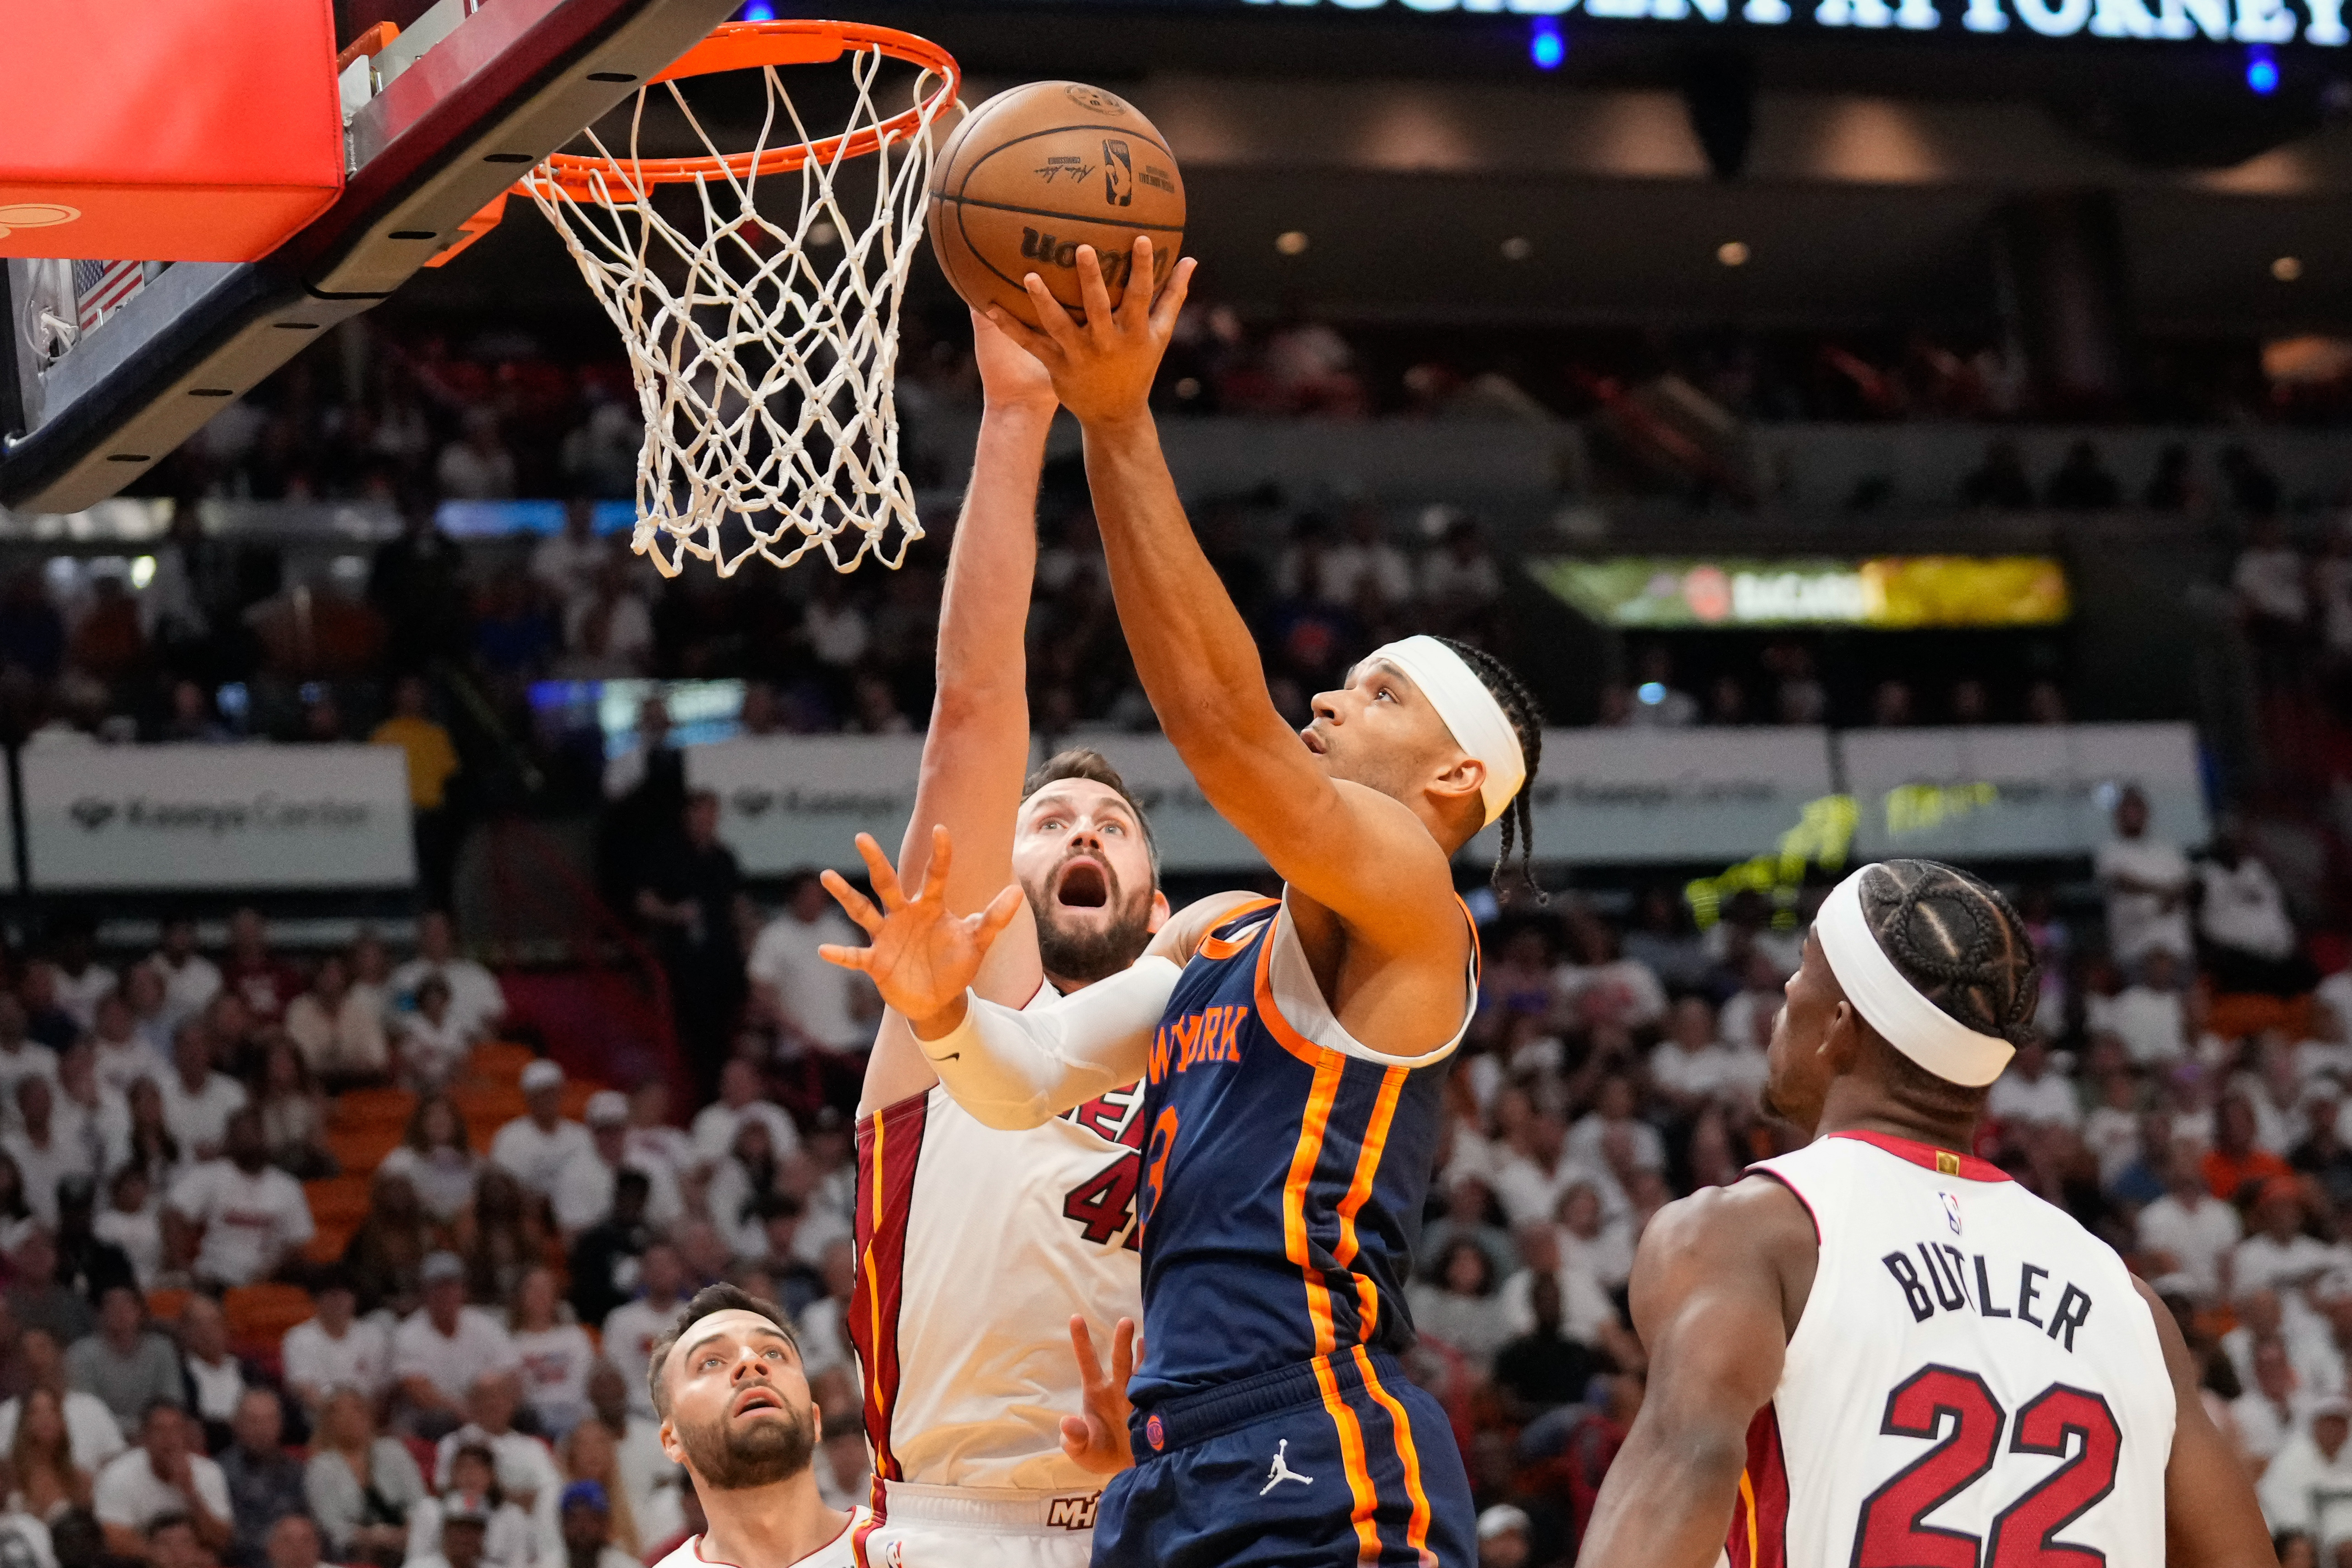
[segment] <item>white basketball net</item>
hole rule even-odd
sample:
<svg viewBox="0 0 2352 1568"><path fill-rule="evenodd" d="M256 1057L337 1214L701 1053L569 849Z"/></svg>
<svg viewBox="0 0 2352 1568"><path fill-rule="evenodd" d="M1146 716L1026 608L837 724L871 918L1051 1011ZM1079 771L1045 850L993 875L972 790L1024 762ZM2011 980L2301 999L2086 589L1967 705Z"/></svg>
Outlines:
<svg viewBox="0 0 2352 1568"><path fill-rule="evenodd" d="M930 158L929 122L943 104L923 100L928 76L914 84L920 129L882 142L869 210L853 218L837 187L851 134L880 127L887 118L873 91L887 56L868 47L847 53L857 102L832 158L767 175L770 186L798 179L799 219L787 229L755 210L760 175L720 170L679 186L693 196L691 216L677 223L656 209L656 184L599 173L589 176L589 199L575 199L541 166L522 183L556 228L626 344L644 424L632 548L674 576L691 555L729 577L752 554L785 567L819 547L838 572L851 570L866 553L895 569L922 531L900 461L893 388L900 300L920 236ZM762 68L767 105L752 155L814 142L772 66ZM662 83L712 158L724 156L674 81ZM639 90L623 171L636 163L646 89ZM591 130L594 156L614 159Z"/></svg>

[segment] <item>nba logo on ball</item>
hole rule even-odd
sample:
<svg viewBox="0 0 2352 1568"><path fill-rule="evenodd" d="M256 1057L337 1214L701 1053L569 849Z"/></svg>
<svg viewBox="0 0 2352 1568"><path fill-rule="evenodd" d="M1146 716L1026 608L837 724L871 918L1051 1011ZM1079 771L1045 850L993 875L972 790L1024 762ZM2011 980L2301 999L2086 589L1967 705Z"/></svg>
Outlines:
<svg viewBox="0 0 2352 1568"><path fill-rule="evenodd" d="M1154 1414L1148 1418L1146 1425L1146 1436L1150 1446L1156 1453L1164 1447L1164 1431L1160 1415Z"/></svg>
<svg viewBox="0 0 2352 1568"><path fill-rule="evenodd" d="M1106 199L1109 205L1123 207L1132 205L1134 179L1130 152L1127 142L1107 139L1102 143Z"/></svg>
<svg viewBox="0 0 2352 1568"><path fill-rule="evenodd" d="M1962 1219L1960 1206L1956 1196L1948 1192L1939 1192L1937 1195L1948 1224L1954 1236L1962 1235Z"/></svg>

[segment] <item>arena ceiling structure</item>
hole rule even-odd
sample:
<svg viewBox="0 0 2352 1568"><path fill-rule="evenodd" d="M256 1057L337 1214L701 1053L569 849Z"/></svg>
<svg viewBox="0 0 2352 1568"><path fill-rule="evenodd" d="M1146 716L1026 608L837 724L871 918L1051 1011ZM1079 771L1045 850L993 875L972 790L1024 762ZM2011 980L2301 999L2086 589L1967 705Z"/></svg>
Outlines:
<svg viewBox="0 0 2352 1568"><path fill-rule="evenodd" d="M1269 313L1289 302L1348 319L1815 325L1986 322L2027 295L2091 291L2111 317L2158 332L2330 331L2352 310L2352 231L2339 220L2352 183L2352 45L2334 0L1012 0L986 5L932 2L867 6L873 18L942 39L970 68L969 100L1045 75L1102 82L1129 95L1168 132L1193 194L1191 247L1214 296ZM509 225L483 244L491 265L449 268L412 286L413 303L447 310L531 309L530 291L572 287L538 226Z"/></svg>

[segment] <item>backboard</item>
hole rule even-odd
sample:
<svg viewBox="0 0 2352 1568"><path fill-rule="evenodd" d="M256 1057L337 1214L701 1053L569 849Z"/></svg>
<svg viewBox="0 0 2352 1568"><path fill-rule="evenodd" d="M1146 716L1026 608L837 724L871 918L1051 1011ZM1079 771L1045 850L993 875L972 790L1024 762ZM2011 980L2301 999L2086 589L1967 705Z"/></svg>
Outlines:
<svg viewBox="0 0 2352 1568"><path fill-rule="evenodd" d="M467 243L466 223L533 166L709 34L740 0L441 0L404 33L347 60L341 77L347 175L342 194L321 216L267 258L250 263L8 260L0 275L0 504L37 512L76 512L116 493L327 329L371 309L436 257ZM76 106L79 112L132 111L124 106Z"/></svg>

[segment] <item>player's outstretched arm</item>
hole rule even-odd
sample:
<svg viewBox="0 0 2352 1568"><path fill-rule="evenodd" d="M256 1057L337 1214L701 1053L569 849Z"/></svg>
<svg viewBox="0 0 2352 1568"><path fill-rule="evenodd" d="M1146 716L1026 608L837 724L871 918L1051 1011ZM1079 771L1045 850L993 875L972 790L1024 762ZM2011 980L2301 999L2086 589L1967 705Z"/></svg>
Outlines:
<svg viewBox="0 0 2352 1568"><path fill-rule="evenodd" d="M1012 880L1012 847L1030 744L1024 638L1036 557L1034 511L1048 432L1058 405L1045 368L974 311L974 349L985 400L973 467L945 574L936 663L936 691L913 810L898 860L915 877L927 864L934 826L946 826L959 848L943 894L950 910L969 913L983 907ZM927 1090L937 1078L900 1015L887 1012L867 1063L859 1114ZM1028 1001L1043 979L1033 916L1024 902L986 955L972 988L979 996L1017 1006Z"/></svg>
<svg viewBox="0 0 2352 1568"><path fill-rule="evenodd" d="M940 896L954 861L950 834L937 826L922 889L910 898L870 835L856 839L880 907L858 894L835 872L824 873L824 886L873 942L868 947L823 946L825 960L868 974L887 1005L906 1017L921 1051L958 1103L984 1124L1007 1131L1034 1127L1094 1096L1143 1076L1154 1036L1181 971L1175 955L1188 953L1238 894L1198 903L1162 927L1144 958L1128 970L1033 1013L981 999L970 988L988 948L1010 921L1023 894L1009 885L978 915L957 916Z"/></svg>
<svg viewBox="0 0 2352 1568"><path fill-rule="evenodd" d="M1779 1385L1789 1335L1809 1289L1818 1247L1810 1218L1792 1194L1767 1177L1750 1177L1730 1189L1708 1189L1659 1211L1640 1243L1631 1284L1633 1319L1650 1358L1647 1389L1640 1413L1602 1487L1577 1560L1580 1568L1714 1568L1723 1551L1746 1461L1748 1427Z"/></svg>
<svg viewBox="0 0 2352 1568"><path fill-rule="evenodd" d="M2213 1426L2200 1397L2199 1371L2170 1310L2147 1284L2135 1277L2134 1284L2154 1320L2176 1395L2176 1425L2166 1475L2167 1568L2276 1568L2277 1559L2254 1490L2229 1444Z"/></svg>
<svg viewBox="0 0 2352 1568"><path fill-rule="evenodd" d="M1033 273L1028 290L1045 331L1031 331L992 307L990 318L1046 364L1058 395L1084 428L1087 463L1116 603L1139 676L1165 731L1211 804L1259 849L1286 881L1336 914L1357 934L1391 952L1443 953L1442 973L1454 973L1463 938L1446 857L1410 811L1379 793L1330 779L1274 706L1253 637L1193 535L1160 448L1147 398L1194 269L1190 258L1179 262L1155 300L1133 287L1114 311L1093 249L1081 246L1076 259L1087 321L1076 324ZM1150 240L1138 238L1129 277L1152 277Z"/></svg>

